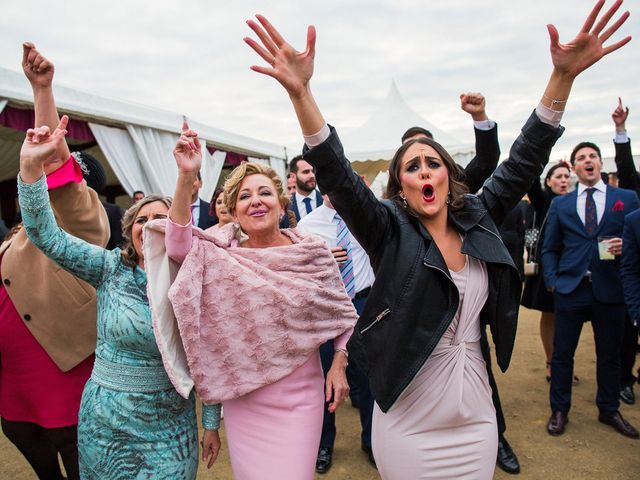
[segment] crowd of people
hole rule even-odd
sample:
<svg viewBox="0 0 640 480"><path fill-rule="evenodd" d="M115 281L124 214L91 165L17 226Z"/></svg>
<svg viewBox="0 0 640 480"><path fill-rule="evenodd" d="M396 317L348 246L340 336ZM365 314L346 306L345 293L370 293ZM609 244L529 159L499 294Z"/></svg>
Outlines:
<svg viewBox="0 0 640 480"><path fill-rule="evenodd" d="M61 479L60 456L68 479L195 478L200 457L211 469L223 447L219 433L221 417L235 479L310 479L331 469L338 406L348 400L360 410L361 449L383 479L456 478L491 479L497 466L514 475L521 471L517 455L505 437L506 423L491 365L488 325L498 367L506 372L513 353L520 305L540 311L540 334L545 354L551 415L545 428L551 436L563 435L568 427L572 386L580 381L574 373L574 356L584 322L591 321L596 347L598 420L626 437L638 439L639 433L619 412L620 401L634 403L634 368L640 320L640 176L634 164L625 123L629 114L620 99L614 113L617 178L604 175L599 147L589 141L577 144L567 162L554 163L540 181L554 145L565 129L560 124L575 78L631 39L608 42L629 16L627 11L613 20L623 1L618 0L603 13L604 0L598 1L575 38L563 45L553 24L548 27L553 68L540 100L501 164L496 122L487 116L484 96L471 92L460 95L461 108L473 118L477 156L463 169L428 131L417 126L405 132L390 163L385 199L377 199L346 158L336 129L326 122L311 92L316 30L309 26L305 51L297 52L261 14L246 23L257 37L244 40L267 65L250 68L281 83L291 102L304 137L303 152L291 160L286 180L265 164L246 162L235 168L208 202L200 198L202 150L198 134L185 121L173 153L178 169L174 197L136 191L127 210L100 200L106 177L99 161L85 153L70 152L65 139L68 116L59 117L52 91L54 65L30 43L24 43L23 69L34 91L35 126L28 130L20 153L18 184L21 222L8 231L0 248L0 415L4 434L18 448L40 479ZM203 435L199 443L195 401L201 402Z"/></svg>

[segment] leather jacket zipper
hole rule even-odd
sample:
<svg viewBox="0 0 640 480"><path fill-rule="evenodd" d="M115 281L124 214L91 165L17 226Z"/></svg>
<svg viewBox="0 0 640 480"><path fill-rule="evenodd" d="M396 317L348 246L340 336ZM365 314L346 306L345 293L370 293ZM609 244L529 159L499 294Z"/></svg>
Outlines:
<svg viewBox="0 0 640 480"><path fill-rule="evenodd" d="M360 330L360 334L362 335L383 319L386 316L390 313L390 308L387 308L377 315L373 322L366 327Z"/></svg>

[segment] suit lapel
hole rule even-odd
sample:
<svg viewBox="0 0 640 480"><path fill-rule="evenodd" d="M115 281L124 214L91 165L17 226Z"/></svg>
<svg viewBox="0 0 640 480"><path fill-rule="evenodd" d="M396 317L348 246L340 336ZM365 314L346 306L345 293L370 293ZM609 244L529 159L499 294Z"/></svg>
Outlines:
<svg viewBox="0 0 640 480"><path fill-rule="evenodd" d="M578 196L577 189L566 195L571 195L573 196L572 200L570 197L568 202L566 202L567 208L570 208L569 214L570 218L573 218L575 222L581 226L585 236L589 236L586 230L585 225L578 213L578 208L577 204Z"/></svg>
<svg viewBox="0 0 640 480"><path fill-rule="evenodd" d="M296 193L294 192L291 196L290 206L292 211L293 211L297 221L300 221L300 214L298 209L297 202Z"/></svg>

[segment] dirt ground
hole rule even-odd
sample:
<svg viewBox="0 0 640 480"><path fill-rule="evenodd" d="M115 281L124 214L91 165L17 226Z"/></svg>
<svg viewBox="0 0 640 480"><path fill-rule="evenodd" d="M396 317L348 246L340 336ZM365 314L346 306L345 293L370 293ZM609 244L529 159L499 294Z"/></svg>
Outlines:
<svg viewBox="0 0 640 480"><path fill-rule="evenodd" d="M548 398L548 385L545 379L545 362L538 334L538 313L522 308L516 346L511 366L507 374L498 374L497 378L507 422L506 436L519 457L522 469L519 478L536 480L607 479L640 479L640 441L625 438L609 427L598 422L595 404L595 356L591 329L585 324L576 360L576 373L580 378L580 384L573 389L573 407L566 433L560 437L551 437L546 432L545 426L549 415ZM357 410L345 404L338 412L338 432L332 469L325 475L316 475L316 480L366 480L379 478L377 472L369 463L359 447L359 423ZM0 479L24 480L36 478L26 461L4 437L0 434ZM211 471L200 465L198 479L232 479L228 456L223 442L223 453ZM640 429L640 402L633 406L621 405L622 414L635 426ZM503 480L513 477L497 469L494 479ZM640 394L640 388L636 388L636 393Z"/></svg>

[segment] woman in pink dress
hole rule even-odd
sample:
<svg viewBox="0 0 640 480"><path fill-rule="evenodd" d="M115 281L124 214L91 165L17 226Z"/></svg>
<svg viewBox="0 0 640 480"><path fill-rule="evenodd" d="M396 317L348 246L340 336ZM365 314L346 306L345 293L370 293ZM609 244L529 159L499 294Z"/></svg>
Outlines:
<svg viewBox="0 0 640 480"><path fill-rule="evenodd" d="M315 167L317 182L370 258L376 277L367 303L348 344L349 351L367 374L376 403L373 417L372 446L379 471L383 479L491 479L494 473L497 447L496 421L487 374L480 348L480 330L482 323L491 326L498 364L504 372L508 366L515 338L521 283L517 270L496 228L541 173L556 139L563 133L559 123L576 75L630 40L630 36L604 48L603 43L625 22L628 12L607 29L607 24L621 4L619 0L596 22L604 0L595 6L577 37L567 45L560 44L557 30L549 24L553 72L540 102L524 126L507 159L484 185L481 195L468 195L452 158L439 143L425 137L404 142L390 162L386 200L379 202L351 168L335 130L327 125L311 93L309 82L314 70L315 29L309 26L306 51L297 53L264 17L247 22L260 40L244 39L268 65L250 67L255 71L275 78L286 90L292 102L305 138L305 160Z"/></svg>
<svg viewBox="0 0 640 480"><path fill-rule="evenodd" d="M225 206L237 223L201 231L191 227L189 191L202 162L197 134L186 125L174 153L180 170L176 190L166 227L165 243L168 257L183 264L169 293L196 390L205 402L222 402L229 449L234 476L239 479L309 480L313 478L322 422L324 401L333 399L329 408L333 411L348 396L346 344L356 319L355 311L342 283L338 267L324 242L288 229L280 230L279 225L287 199L280 179L270 167L255 163L245 163L235 169L224 186ZM318 348L328 338L335 338L336 353L325 386ZM205 434L203 449L207 452L209 441ZM239 227L247 236L238 237Z"/></svg>

